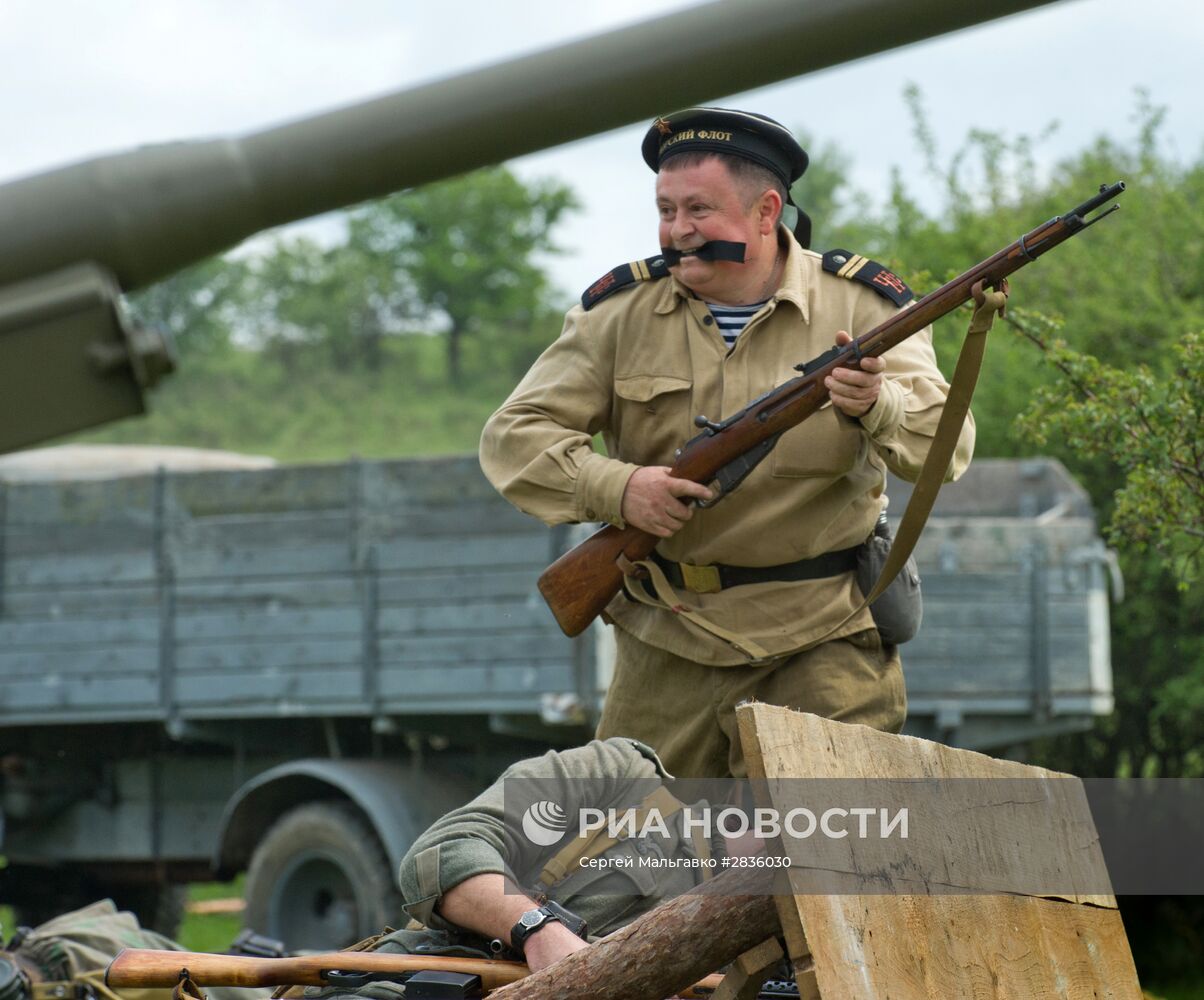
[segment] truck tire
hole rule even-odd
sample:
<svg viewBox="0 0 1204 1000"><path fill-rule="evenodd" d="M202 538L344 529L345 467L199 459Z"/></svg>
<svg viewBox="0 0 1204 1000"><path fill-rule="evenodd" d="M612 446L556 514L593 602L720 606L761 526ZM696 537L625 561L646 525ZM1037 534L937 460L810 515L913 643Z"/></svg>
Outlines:
<svg viewBox="0 0 1204 1000"><path fill-rule="evenodd" d="M363 814L348 802L322 801L297 806L283 816L263 836L252 855L246 880L244 926L283 942L291 950L331 950L345 947L402 920L401 899L395 875L377 836Z"/></svg>

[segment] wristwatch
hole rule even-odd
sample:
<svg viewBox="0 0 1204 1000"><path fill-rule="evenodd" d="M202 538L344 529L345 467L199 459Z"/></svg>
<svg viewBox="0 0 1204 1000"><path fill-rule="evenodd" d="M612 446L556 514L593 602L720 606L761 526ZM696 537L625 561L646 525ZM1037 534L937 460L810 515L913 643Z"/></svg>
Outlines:
<svg viewBox="0 0 1204 1000"><path fill-rule="evenodd" d="M580 938L585 939L588 931L587 922L553 901L547 900L537 908L523 913L510 931L511 947L520 954L524 954L525 943L530 936L550 922L559 922Z"/></svg>
<svg viewBox="0 0 1204 1000"><path fill-rule="evenodd" d="M521 915L510 931L510 939L512 948L520 954L525 954L525 943L530 936L550 922L560 922L560 918L545 905L525 912Z"/></svg>

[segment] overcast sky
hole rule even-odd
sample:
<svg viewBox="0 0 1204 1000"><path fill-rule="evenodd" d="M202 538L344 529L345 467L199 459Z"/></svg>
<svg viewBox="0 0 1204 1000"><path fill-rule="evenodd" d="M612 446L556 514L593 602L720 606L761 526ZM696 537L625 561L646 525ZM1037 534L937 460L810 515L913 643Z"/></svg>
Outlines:
<svg viewBox="0 0 1204 1000"><path fill-rule="evenodd" d="M101 153L153 142L243 133L693 5L692 0L616 0L419 3L410 0L52 0L0 0L0 181ZM1204 106L1201 65L1204 48L1204 3L1199 0L1065 0L1046 8L749 93L717 96L713 102L759 111L843 149L852 160L852 183L871 194L885 189L893 163L924 188L902 92L908 81L921 87L938 142L947 156L972 127L1035 135L1055 120L1060 128L1037 152L1050 166L1103 132L1123 141L1133 136L1134 88L1147 87L1155 103L1168 106L1167 134L1175 156L1193 160L1204 147ZM638 156L640 125L515 161L523 176L557 176L576 187L586 210L559 234L569 253L553 267L558 284L573 294L617 263L656 252L651 175Z"/></svg>

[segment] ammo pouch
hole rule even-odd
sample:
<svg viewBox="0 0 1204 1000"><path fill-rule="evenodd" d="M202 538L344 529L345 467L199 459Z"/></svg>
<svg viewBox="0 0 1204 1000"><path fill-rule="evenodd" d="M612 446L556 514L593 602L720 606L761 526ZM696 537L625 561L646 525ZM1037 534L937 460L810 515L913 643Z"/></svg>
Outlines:
<svg viewBox="0 0 1204 1000"><path fill-rule="evenodd" d="M868 608L884 644L897 645L909 641L918 633L922 619L921 581L915 559L912 555L885 590ZM880 515L873 534L859 549L857 561L857 582L863 594L869 594L885 565L892 546L892 535L884 510Z"/></svg>

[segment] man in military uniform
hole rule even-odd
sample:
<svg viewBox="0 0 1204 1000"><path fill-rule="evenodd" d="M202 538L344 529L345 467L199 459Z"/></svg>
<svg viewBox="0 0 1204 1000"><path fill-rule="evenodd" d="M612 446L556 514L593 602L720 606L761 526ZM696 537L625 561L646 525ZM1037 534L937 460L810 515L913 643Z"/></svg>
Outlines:
<svg viewBox="0 0 1204 1000"><path fill-rule="evenodd" d="M858 589L853 569L883 510L885 469L914 480L930 445L949 388L937 367L929 329L856 368L839 368L827 382L832 404L783 435L770 455L716 509L700 511L693 506L712 497L710 488L668 475L676 448L696 433L695 416L721 420L796 373L794 366L883 323L912 297L892 273L856 254L809 252L809 219L800 211L793 235L781 222L791 185L804 171L808 158L789 131L767 117L736 111L698 107L656 120L643 143L644 158L655 171L661 255L618 268L597 282L567 316L564 329L486 426L481 441L481 465L493 484L517 507L551 524L597 520L640 528L661 538L655 559L675 591L669 604L632 579L606 610L616 627L617 663L598 734L631 736L653 745L672 772L682 777L743 776L745 770L735 730L734 705L751 698L894 732L903 726L906 704L898 648L883 644ZM973 451L973 424L967 421L948 475L960 475ZM593 451L592 436L602 433L606 454Z"/></svg>
<svg viewBox="0 0 1204 1000"><path fill-rule="evenodd" d="M633 739L613 738L519 762L476 799L444 816L416 840L400 865L400 880L405 911L421 926L388 935L374 946L381 950L494 957L490 949L506 948L536 971L606 935L715 875L725 856L758 854L763 844L750 834L730 839L715 831L709 838L693 826L688 832L680 816L682 805L665 786L666 772L653 750ZM532 842L504 796L524 801L555 803L566 816L576 818L580 809L656 811L670 834L611 838L605 826L546 848ZM639 861L653 854L674 863L652 867Z"/></svg>

